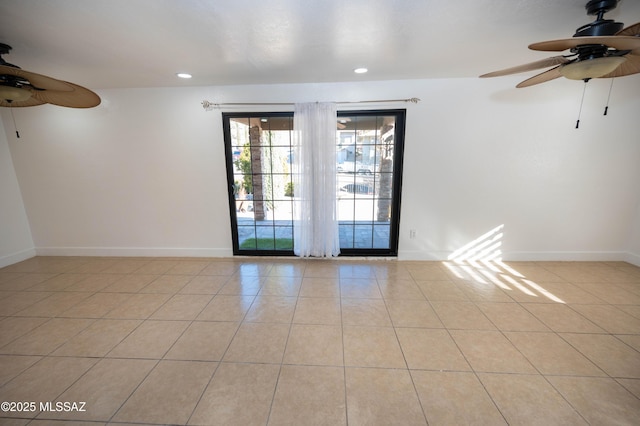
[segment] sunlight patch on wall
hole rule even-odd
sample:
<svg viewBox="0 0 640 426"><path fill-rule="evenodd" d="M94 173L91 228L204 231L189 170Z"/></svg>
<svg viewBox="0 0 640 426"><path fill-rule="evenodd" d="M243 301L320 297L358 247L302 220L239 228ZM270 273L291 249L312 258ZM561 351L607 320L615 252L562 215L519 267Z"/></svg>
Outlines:
<svg viewBox="0 0 640 426"><path fill-rule="evenodd" d="M496 227L451 253L443 264L451 271L456 278L482 292L503 291L507 293L516 291L522 293L526 297L543 297L555 302L564 304L564 301L547 290L541 285L528 278L514 267L503 262L501 248L504 235L504 224ZM517 302L522 298L514 297Z"/></svg>
<svg viewBox="0 0 640 426"><path fill-rule="evenodd" d="M459 262L466 261L471 262L493 260L500 260L502 253L500 249L502 242L504 224L496 227L458 249L448 256L448 260Z"/></svg>

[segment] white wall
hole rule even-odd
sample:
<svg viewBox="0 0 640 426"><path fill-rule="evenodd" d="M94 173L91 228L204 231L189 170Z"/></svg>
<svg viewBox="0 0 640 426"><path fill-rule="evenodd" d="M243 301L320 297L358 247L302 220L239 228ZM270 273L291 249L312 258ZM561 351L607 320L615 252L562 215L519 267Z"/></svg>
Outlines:
<svg viewBox="0 0 640 426"><path fill-rule="evenodd" d="M15 172L3 123L0 120L0 268L8 265L35 256L35 251L24 206Z"/></svg>
<svg viewBox="0 0 640 426"><path fill-rule="evenodd" d="M628 250L628 254L625 260L638 266L640 266L640 205L639 203L636 213L636 218L631 228Z"/></svg>
<svg viewBox="0 0 640 426"><path fill-rule="evenodd" d="M420 104L392 104L383 106L408 108L401 223L400 257L404 259L445 259L453 252L492 229L503 225L499 248L506 259L610 260L628 257L630 232L638 221L637 210L640 200L640 145L638 141L640 90L637 76L616 80L608 116L602 116L610 82L593 80L588 86L580 129L574 129L583 84L562 79L527 89L513 89L518 78L420 80L350 84L318 84L115 90L100 91L104 104L88 111L45 106L15 111L23 138L9 142L38 254L161 255L231 256L231 242L220 110L205 112L199 102L204 99L219 102L262 102L329 101L421 97ZM409 229L416 229L416 238L409 239Z"/></svg>

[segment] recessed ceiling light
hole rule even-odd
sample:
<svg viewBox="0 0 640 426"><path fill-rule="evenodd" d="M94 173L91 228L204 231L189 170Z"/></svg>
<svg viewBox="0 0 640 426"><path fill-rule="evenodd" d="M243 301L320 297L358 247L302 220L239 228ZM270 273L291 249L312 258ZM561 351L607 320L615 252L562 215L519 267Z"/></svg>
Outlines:
<svg viewBox="0 0 640 426"><path fill-rule="evenodd" d="M361 74L368 72L368 69L363 67L358 68L354 69L354 73Z"/></svg>
<svg viewBox="0 0 640 426"><path fill-rule="evenodd" d="M189 79L192 78L192 75L188 73L176 73L177 77L185 79Z"/></svg>

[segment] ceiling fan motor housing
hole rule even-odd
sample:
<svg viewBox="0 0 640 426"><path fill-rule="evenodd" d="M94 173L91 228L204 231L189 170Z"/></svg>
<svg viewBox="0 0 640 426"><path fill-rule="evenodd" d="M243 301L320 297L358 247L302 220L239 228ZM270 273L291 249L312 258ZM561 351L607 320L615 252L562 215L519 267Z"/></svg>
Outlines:
<svg viewBox="0 0 640 426"><path fill-rule="evenodd" d="M590 0L585 7L588 15L597 16L596 20L577 29L573 37L592 36L609 36L614 35L624 28L624 23L615 22L614 20L603 19L603 15L607 12L616 8L619 0Z"/></svg>

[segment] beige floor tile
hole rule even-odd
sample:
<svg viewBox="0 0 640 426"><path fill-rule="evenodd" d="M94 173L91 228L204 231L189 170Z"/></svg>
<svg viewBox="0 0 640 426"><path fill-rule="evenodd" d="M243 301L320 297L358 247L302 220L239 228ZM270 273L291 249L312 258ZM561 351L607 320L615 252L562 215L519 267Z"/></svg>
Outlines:
<svg viewBox="0 0 640 426"><path fill-rule="evenodd" d="M616 335L617 338L633 348L639 352L640 352L640 335L636 334L637 335Z"/></svg>
<svg viewBox="0 0 640 426"><path fill-rule="evenodd" d="M623 262L445 262L254 258L250 259L37 257L0 269L0 394L29 400L90 399L94 409L83 413L39 413L37 421L4 416L0 423L55 426L73 420L75 425L104 424L122 407L120 425L164 422L235 425L345 423L345 409L350 424L505 424L531 424L636 423L640 385L640 268ZM177 416L168 419L161 411L170 409ZM171 408L175 401L183 408Z"/></svg>
<svg viewBox="0 0 640 426"><path fill-rule="evenodd" d="M201 395L215 370L217 363L207 362L173 361L160 361L113 418L114 421L128 421L169 424L186 424Z"/></svg>
<svg viewBox="0 0 640 426"><path fill-rule="evenodd" d="M464 302L469 301L468 297L465 294L452 280L436 281L417 280L416 283L428 300L434 302Z"/></svg>
<svg viewBox="0 0 640 426"><path fill-rule="evenodd" d="M230 276L237 272L239 268L240 263L233 260L214 260L207 265L201 272L200 270L200 275L211 275Z"/></svg>
<svg viewBox="0 0 640 426"><path fill-rule="evenodd" d="M239 322L243 319L250 308L256 296L223 295L219 294L213 297L213 298L197 317L198 320L207 321L226 321Z"/></svg>
<svg viewBox="0 0 640 426"><path fill-rule="evenodd" d="M559 276L566 281L574 283L585 283L600 282L604 280L608 272L612 271L612 268L605 266L590 265L586 262L564 262L554 264L546 263L544 266L546 269Z"/></svg>
<svg viewBox="0 0 640 426"><path fill-rule="evenodd" d="M473 373L457 372L420 371L413 370L411 374L424 411L430 424L441 425L495 425L506 424L504 419L482 385Z"/></svg>
<svg viewBox="0 0 640 426"><path fill-rule="evenodd" d="M548 283L540 284L541 287L563 301L568 304L597 304L604 303L602 299L585 290L579 286L570 283L560 282L550 282Z"/></svg>
<svg viewBox="0 0 640 426"><path fill-rule="evenodd" d="M30 317L8 317L0 320L0 348L16 339L33 330L48 321L49 321L49 318L44 318L38 317L34 318Z"/></svg>
<svg viewBox="0 0 640 426"><path fill-rule="evenodd" d="M548 377L549 381L590 424L630 424L637 424L640 419L640 403L637 398L614 380L609 378L567 377Z"/></svg>
<svg viewBox="0 0 640 426"><path fill-rule="evenodd" d="M0 353L11 354L34 355L46 355L51 353L63 344L86 328L96 320L88 319L74 319L54 318L29 332L0 349Z"/></svg>
<svg viewBox="0 0 640 426"><path fill-rule="evenodd" d="M162 358L169 349L185 330L190 323L186 321L155 321L147 320L137 328L109 352L107 356L113 358L143 358L158 359Z"/></svg>
<svg viewBox="0 0 640 426"><path fill-rule="evenodd" d="M38 284L29 287L29 291L61 291L80 281L81 281L88 277L88 274L82 274L64 273L51 278Z"/></svg>
<svg viewBox="0 0 640 426"><path fill-rule="evenodd" d="M229 362L240 362L273 363L280 364L282 361L289 331L289 324L263 323L243 323L240 327L231 343L224 357L224 361Z"/></svg>
<svg viewBox="0 0 640 426"><path fill-rule="evenodd" d="M172 294L178 293L193 277L189 275L162 275L140 290L140 293L149 293Z"/></svg>
<svg viewBox="0 0 640 426"><path fill-rule="evenodd" d="M280 425L346 425L345 383L343 369L335 367L300 366L284 365L281 370L268 423L273 426Z"/></svg>
<svg viewBox="0 0 640 426"><path fill-rule="evenodd" d="M365 279L376 278L376 275L374 267L375 266L368 262L359 263L361 262L343 262L338 265L340 279L348 279L352 278L361 279Z"/></svg>
<svg viewBox="0 0 640 426"><path fill-rule="evenodd" d="M563 304L531 304L529 303L522 306L530 312L552 330L558 332L595 333L602 333L604 330L575 311L568 306Z"/></svg>
<svg viewBox="0 0 640 426"><path fill-rule="evenodd" d="M493 283L483 284L475 284L467 282L459 282L458 285L465 295L470 301L477 302L511 303L515 301L510 295L514 292L511 290L505 289Z"/></svg>
<svg viewBox="0 0 640 426"><path fill-rule="evenodd" d="M55 293L49 292L16 292L0 300L0 312L4 315L13 315L53 295Z"/></svg>
<svg viewBox="0 0 640 426"><path fill-rule="evenodd" d="M294 323L303 324L313 324L336 325L340 325L342 321L341 318L341 301L337 298L308 298L300 297L298 299L293 320Z"/></svg>
<svg viewBox="0 0 640 426"><path fill-rule="evenodd" d="M118 259L117 261L105 269L101 271L102 273L117 274L129 274L135 272L150 262L149 260L135 259Z"/></svg>
<svg viewBox="0 0 640 426"><path fill-rule="evenodd" d="M616 334L640 334L640 319L634 317L612 305L572 305L572 308L588 319L608 332Z"/></svg>
<svg viewBox="0 0 640 426"><path fill-rule="evenodd" d="M244 278L252 276L257 277L267 277L269 274L273 266L273 263L264 259L258 259L254 260L248 260L238 263L238 270L236 274L237 277Z"/></svg>
<svg viewBox="0 0 640 426"><path fill-rule="evenodd" d="M95 364L100 360L92 358L54 357L45 357L9 382L1 389L3 401L33 401L37 403L39 412L39 402L56 401L56 398ZM11 417L22 417L24 413L14 413L8 412L1 415ZM38 413L34 411L33 418Z"/></svg>
<svg viewBox="0 0 640 426"><path fill-rule="evenodd" d="M636 396L636 398L640 399L640 379L619 379L621 378L615 380L635 396Z"/></svg>
<svg viewBox="0 0 640 426"><path fill-rule="evenodd" d="M141 320L116 320L102 319L94 322L77 335L73 337L55 351L52 355L59 356L100 357L104 356L123 340L137 327L141 324Z"/></svg>
<svg viewBox="0 0 640 426"><path fill-rule="evenodd" d="M640 305L640 294L628 291L612 283L584 283L579 285L581 288L607 303L625 305Z"/></svg>
<svg viewBox="0 0 640 426"><path fill-rule="evenodd" d="M209 275L201 275L195 277L186 284L179 292L179 294L192 294L213 295L219 292L219 291L229 278L225 276Z"/></svg>
<svg viewBox="0 0 640 426"><path fill-rule="evenodd" d="M293 297L297 297L299 293L302 281L302 276L275 276L269 275L264 281L260 290L259 295L272 296Z"/></svg>
<svg viewBox="0 0 640 426"><path fill-rule="evenodd" d="M495 327L479 309L474 303L466 302L432 302L431 304L439 318L447 329L487 330L495 330Z"/></svg>
<svg viewBox="0 0 640 426"><path fill-rule="evenodd" d="M425 281L436 280L447 280L450 276L447 269L439 262L408 262L405 266L415 280L421 280Z"/></svg>
<svg viewBox="0 0 640 426"><path fill-rule="evenodd" d="M291 323L295 310L297 298L293 297L267 296L257 296L254 301L245 318L245 321L250 322L287 323Z"/></svg>
<svg viewBox="0 0 640 426"><path fill-rule="evenodd" d="M305 267L304 263L300 263L298 262L294 263L286 262L281 263L275 263L269 272L268 277L297 277L301 278L304 274Z"/></svg>
<svg viewBox="0 0 640 426"><path fill-rule="evenodd" d="M305 268L304 274L304 278L310 278L308 277L319 278L339 278L339 266L333 262L321 261L311 261L306 263Z"/></svg>
<svg viewBox="0 0 640 426"><path fill-rule="evenodd" d="M640 305L616 305L616 309L617 308L622 311L627 313L635 318L640 319Z"/></svg>
<svg viewBox="0 0 640 426"><path fill-rule="evenodd" d="M386 303L392 322L395 327L412 327L435 328L443 328L444 326L437 316L429 303L423 300L388 299Z"/></svg>
<svg viewBox="0 0 640 426"><path fill-rule="evenodd" d="M64 289L64 291L81 292L98 292L100 291L122 278L122 274L102 274L91 274L82 280Z"/></svg>
<svg viewBox="0 0 640 426"><path fill-rule="evenodd" d="M294 324L291 329L284 357L283 363L288 364L313 365L344 366L343 353L342 329L338 326Z"/></svg>
<svg viewBox="0 0 640 426"><path fill-rule="evenodd" d="M480 309L493 323L499 330L508 331L551 331L544 324L517 303L478 303L477 305Z"/></svg>
<svg viewBox="0 0 640 426"><path fill-rule="evenodd" d="M390 317L384 301L381 299L359 299L343 298L341 302L342 314L342 320L344 325L355 325L372 326L391 327L392 325Z"/></svg>
<svg viewBox="0 0 640 426"><path fill-rule="evenodd" d="M161 259L153 259L135 271L137 274L141 274L160 275L165 273L179 262L177 260Z"/></svg>
<svg viewBox="0 0 640 426"><path fill-rule="evenodd" d="M299 297L326 297L335 298L340 297L340 286L338 278L307 277L303 277Z"/></svg>
<svg viewBox="0 0 640 426"><path fill-rule="evenodd" d="M209 295L176 294L150 316L150 319L165 320L194 320L209 302L213 297Z"/></svg>
<svg viewBox="0 0 640 426"><path fill-rule="evenodd" d="M582 334L564 333L560 336L566 340L575 348L588 358L600 368L612 377L623 378L640 378L640 353L614 337L614 336L598 334Z"/></svg>
<svg viewBox="0 0 640 426"><path fill-rule="evenodd" d="M470 371L471 369L469 365L451 337L446 330L413 328L396 328L396 332L403 353L409 368L414 369L460 371Z"/></svg>
<svg viewBox="0 0 640 426"><path fill-rule="evenodd" d="M220 295L246 295L255 296L260 292L262 285L265 282L266 278L251 275L249 276L239 276L235 275L230 277L217 293Z"/></svg>
<svg viewBox="0 0 640 426"><path fill-rule="evenodd" d="M379 327L343 326L344 361L346 366L363 367L398 368L407 368L404 358L395 333L393 328Z"/></svg>
<svg viewBox="0 0 640 426"><path fill-rule="evenodd" d="M165 272L166 274L171 275L197 275L203 271L208 265L210 261L190 260L179 260L175 265Z"/></svg>
<svg viewBox="0 0 640 426"><path fill-rule="evenodd" d="M375 277L367 278L344 278L340 277L340 289L341 297L346 298L368 298L381 299L382 295L378 287Z"/></svg>
<svg viewBox="0 0 640 426"><path fill-rule="evenodd" d="M465 330L451 330L451 335L474 371L479 372L514 373L536 373L535 369L505 337L502 333L495 331Z"/></svg>
<svg viewBox="0 0 640 426"><path fill-rule="evenodd" d="M126 300L119 306L114 308L105 315L104 318L119 319L147 319L168 300L171 298L172 294L129 294Z"/></svg>
<svg viewBox="0 0 640 426"><path fill-rule="evenodd" d="M114 258L101 258L97 257L95 258L87 258L86 261L72 270L75 273L98 273L107 268L113 265L118 261Z"/></svg>
<svg viewBox="0 0 640 426"><path fill-rule="evenodd" d="M103 292L132 293L136 293L158 278L160 275L144 274L129 274L123 276L113 283L101 290Z"/></svg>
<svg viewBox="0 0 640 426"><path fill-rule="evenodd" d="M60 401L79 402L86 402L84 412L69 412L47 413L39 416L56 419L108 421L122 405L158 362L154 360L110 359L103 359L96 364L83 376L61 395L56 399Z"/></svg>
<svg viewBox="0 0 640 426"><path fill-rule="evenodd" d="M0 355L0 387L24 371L42 358L39 356L24 356Z"/></svg>
<svg viewBox="0 0 640 426"><path fill-rule="evenodd" d="M266 425L280 369L279 365L221 363L190 419L189 424L200 425L237 426Z"/></svg>
<svg viewBox="0 0 640 426"><path fill-rule="evenodd" d="M101 318L113 309L122 305L130 297L126 294L118 293L96 293L72 307L61 314L62 317L77 318Z"/></svg>
<svg viewBox="0 0 640 426"><path fill-rule="evenodd" d="M185 360L217 361L221 360L239 326L239 323L229 322L201 322L197 321L192 323L171 348L164 359Z"/></svg>
<svg viewBox="0 0 640 426"><path fill-rule="evenodd" d="M509 424L536 425L587 425L585 421L543 377L538 375L496 374L480 373L479 378Z"/></svg>
<svg viewBox="0 0 640 426"><path fill-rule="evenodd" d="M370 368L346 368L346 386L348 423L352 425L426 425L427 423L408 370L401 370Z"/></svg>
<svg viewBox="0 0 640 426"><path fill-rule="evenodd" d="M539 372L545 375L569 375L592 376L603 376L606 374L589 360L576 350L564 340L554 333L520 332L505 332L506 336L527 359L537 368Z"/></svg>
<svg viewBox="0 0 640 426"><path fill-rule="evenodd" d="M377 263L374 265L374 269L376 277L379 281L382 280L407 280L414 281L412 276L410 272L407 268L405 263L401 261L395 261L387 263Z"/></svg>
<svg viewBox="0 0 640 426"><path fill-rule="evenodd" d="M561 282L562 280L559 276L551 272L544 267L544 264L531 262L498 262L497 265L506 272L518 278L525 278L539 283L554 282Z"/></svg>
<svg viewBox="0 0 640 426"><path fill-rule="evenodd" d="M403 299L404 300L426 300L426 299L420 288L413 279L378 278L378 286L383 298L389 300Z"/></svg>
<svg viewBox="0 0 640 426"><path fill-rule="evenodd" d="M15 278L7 282L2 285L2 290L6 291L10 291L14 290L19 291L31 290L32 288L36 291L40 291L41 286L38 286L38 284L44 283L49 280L55 278L56 274L46 273L27 273Z"/></svg>
<svg viewBox="0 0 640 426"><path fill-rule="evenodd" d="M86 292L58 292L31 305L14 314L18 316L30 316L53 317L61 315L65 311L81 302L91 296L92 293Z"/></svg>

